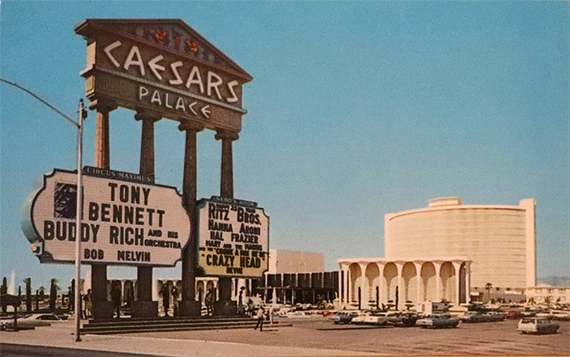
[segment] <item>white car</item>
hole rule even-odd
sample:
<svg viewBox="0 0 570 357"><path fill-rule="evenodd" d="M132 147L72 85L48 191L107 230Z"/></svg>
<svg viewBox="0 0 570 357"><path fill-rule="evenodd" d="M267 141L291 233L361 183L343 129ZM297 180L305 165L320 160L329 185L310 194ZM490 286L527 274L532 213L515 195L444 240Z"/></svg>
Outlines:
<svg viewBox="0 0 570 357"><path fill-rule="evenodd" d="M435 314L433 315L428 315L427 317L420 319L416 321L416 325L425 328L453 328L457 327L460 321L456 318L452 318L449 314Z"/></svg>
<svg viewBox="0 0 570 357"><path fill-rule="evenodd" d="M547 334L552 333L556 333L560 327L558 323L548 319L540 318L524 318L519 321L517 329L519 331L522 333Z"/></svg>
<svg viewBox="0 0 570 357"><path fill-rule="evenodd" d="M554 320L566 320L566 321L570 320L570 311L552 310L547 314L546 318ZM538 315L537 313L537 317L539 317Z"/></svg>
<svg viewBox="0 0 570 357"><path fill-rule="evenodd" d="M359 314L359 315L352 318L351 323L354 324L364 324L365 320L370 314L366 313L364 314Z"/></svg>
<svg viewBox="0 0 570 357"><path fill-rule="evenodd" d="M365 324L379 325L383 325L388 323L388 318L387 313L372 313L369 315L365 316L364 321Z"/></svg>
<svg viewBox="0 0 570 357"><path fill-rule="evenodd" d="M379 325L386 325L390 323L394 324L401 320L398 319L400 313L396 312L380 312L378 313L373 313L368 316L365 317L364 323L368 324Z"/></svg>

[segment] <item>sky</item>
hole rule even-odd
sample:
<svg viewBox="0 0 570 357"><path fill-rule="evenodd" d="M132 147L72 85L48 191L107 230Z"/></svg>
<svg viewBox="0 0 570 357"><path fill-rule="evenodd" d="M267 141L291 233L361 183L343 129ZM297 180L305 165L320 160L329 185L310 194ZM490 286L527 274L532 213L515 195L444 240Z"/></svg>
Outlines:
<svg viewBox="0 0 570 357"><path fill-rule="evenodd" d="M138 19L159 18L181 19L254 77L243 89L244 118L239 140L234 143L234 197L257 202L270 218L270 248L324 253L326 271L337 270L339 258L384 256L384 214L425 207L432 198L458 195L465 204L518 205L522 198L536 199L537 277L570 276L569 188L569 6L567 2L393 1L39 1L3 0L0 4L0 76L31 90L70 117L76 118L79 99L84 97L84 79L78 74L85 67L86 41L74 32L74 26L88 18ZM40 102L12 86L0 82L0 276L16 275L16 286L30 276L34 286L47 285L53 276L64 284L74 277L74 265L41 264L31 252L20 225L20 210L35 181L54 168L76 169L76 128ZM173 120L163 119L155 125L156 183L182 188L184 137ZM140 124L129 109L111 111L111 169L138 173L139 166ZM213 130L198 133L198 199L219 195L221 143L215 139ZM94 165L95 114L91 111L85 124L84 165ZM108 278L136 277L136 268L109 267ZM154 269L154 278L180 276L180 266Z"/></svg>

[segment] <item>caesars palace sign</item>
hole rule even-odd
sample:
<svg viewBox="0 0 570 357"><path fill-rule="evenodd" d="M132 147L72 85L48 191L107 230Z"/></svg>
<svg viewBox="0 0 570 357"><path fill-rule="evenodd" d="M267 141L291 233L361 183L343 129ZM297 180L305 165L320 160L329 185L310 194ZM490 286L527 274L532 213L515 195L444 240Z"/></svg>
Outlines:
<svg viewBox="0 0 570 357"><path fill-rule="evenodd" d="M191 122L212 130L223 130L237 133L241 132L241 116L247 112L242 107L242 85L252 80L251 76L181 20L129 20L87 19L76 26L75 31L87 40L87 64L81 74L86 80L86 95L92 107L107 106L109 110L117 106L149 113L158 118L168 118L182 123ZM30 194L22 209L22 228L40 262L71 263L75 261L75 240L81 239L81 258L83 262L125 265L174 266L181 257L181 252L189 241L191 220L182 204L182 199L174 187L156 185L149 177L119 171L85 167L82 188L83 201L81 227L76 227L77 173L58 169L44 176L38 188ZM268 268L268 218L255 202L216 197L198 201L198 244L195 248L199 265L205 275L230 276L261 276Z"/></svg>
<svg viewBox="0 0 570 357"><path fill-rule="evenodd" d="M80 229L81 247L81 259L86 263L101 263L129 265L174 266L181 257L181 251L188 242L190 231L190 220L182 204L182 199L174 187L154 185L148 177L124 172L85 167L83 179L83 204L82 221ZM77 173L56 169L44 176L42 184L30 194L22 209L22 228L34 251L42 262L52 262L71 263L75 261L75 241L77 237L76 217Z"/></svg>
<svg viewBox="0 0 570 357"><path fill-rule="evenodd" d="M197 122L212 130L224 129L236 132L241 131L241 116L247 112L242 107L242 85L252 80L251 76L200 35L181 20L108 20L88 19L77 25L75 31L87 39L87 64L81 75L86 78L86 94L92 103L106 102L134 110L148 110L164 117L182 122L187 121Z"/></svg>

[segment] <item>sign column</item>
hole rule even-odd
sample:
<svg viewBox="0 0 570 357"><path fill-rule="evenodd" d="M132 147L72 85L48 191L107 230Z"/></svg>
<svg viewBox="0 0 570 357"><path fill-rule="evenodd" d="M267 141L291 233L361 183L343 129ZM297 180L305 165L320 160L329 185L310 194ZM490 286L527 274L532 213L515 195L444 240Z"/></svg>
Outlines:
<svg viewBox="0 0 570 357"><path fill-rule="evenodd" d="M139 173L145 176L149 176L154 178L155 174L154 135L154 123L161 119L161 114L154 112L139 110L134 119L142 121L141 147L140 156L140 166ZM152 266L137 266L137 301L132 301L132 309L131 313L133 317L158 317L158 302L152 301Z"/></svg>
<svg viewBox="0 0 570 357"><path fill-rule="evenodd" d="M90 101L90 109L97 109L96 122L95 153L94 166L103 169L110 169L110 145L109 122L109 113L117 107L114 103L99 99ZM107 300L107 264L92 264L92 279L91 283L93 312L92 313L93 319L105 319L112 318L113 314L113 307L111 302Z"/></svg>
<svg viewBox="0 0 570 357"><path fill-rule="evenodd" d="M190 237L188 242L182 253L182 300L179 305L179 310L180 316L199 316L201 313L201 306L200 302L195 300L195 288L197 264L197 243L198 239L197 224L197 207L196 203L197 193L197 133L203 130L205 126L189 121L179 125L179 130L186 132L185 151L183 181L183 204L186 209L191 222Z"/></svg>
<svg viewBox="0 0 570 357"><path fill-rule="evenodd" d="M215 138L222 141L221 165L220 196L226 198L234 198L233 181L233 156L232 141L237 140L239 137L238 133L225 130L217 130ZM227 276L221 276L219 279L219 299L216 303L214 309L215 315L235 315L237 312L237 307L236 302L231 300L232 288L232 278Z"/></svg>

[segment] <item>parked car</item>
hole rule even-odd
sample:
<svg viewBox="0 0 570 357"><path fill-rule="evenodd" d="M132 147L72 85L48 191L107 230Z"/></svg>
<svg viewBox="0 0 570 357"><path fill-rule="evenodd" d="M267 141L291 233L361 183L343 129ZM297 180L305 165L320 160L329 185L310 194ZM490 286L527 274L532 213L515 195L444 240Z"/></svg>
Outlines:
<svg viewBox="0 0 570 357"><path fill-rule="evenodd" d="M505 319L505 315L503 312L495 311L490 311L484 314L485 315L486 315L488 321L504 321Z"/></svg>
<svg viewBox="0 0 570 357"><path fill-rule="evenodd" d="M365 317L364 322L365 324L380 325L387 325L390 320L395 318L397 315L397 313L391 312L375 312Z"/></svg>
<svg viewBox="0 0 570 357"><path fill-rule="evenodd" d="M350 323L354 317L358 316L358 312L340 312L328 318L336 324L342 323L345 324Z"/></svg>
<svg viewBox="0 0 570 357"><path fill-rule="evenodd" d="M547 334L552 333L556 333L560 326L558 323L548 319L538 318L524 318L519 321L518 325L517 330L524 334L524 333Z"/></svg>
<svg viewBox="0 0 570 357"><path fill-rule="evenodd" d="M416 321L419 319L419 315L415 313L405 312L406 313L401 313L397 318L390 321L388 322L393 324L396 326L410 327L416 325Z"/></svg>
<svg viewBox="0 0 570 357"><path fill-rule="evenodd" d="M358 315L354 317L353 318L351 321L352 324L364 324L366 317L370 315L370 313L363 313Z"/></svg>
<svg viewBox="0 0 570 357"><path fill-rule="evenodd" d="M508 319L519 319L523 316L521 312L516 310L506 311L505 317Z"/></svg>
<svg viewBox="0 0 570 357"><path fill-rule="evenodd" d="M416 320L416 325L425 328L453 328L457 327L460 321L456 318L452 318L449 314L437 314L433 315L429 315L424 318Z"/></svg>
<svg viewBox="0 0 570 357"><path fill-rule="evenodd" d="M551 319L556 320L563 320L567 321L570 320L570 311L559 311L553 310L549 313L551 314Z"/></svg>
<svg viewBox="0 0 570 357"><path fill-rule="evenodd" d="M461 322L473 323L476 322L485 322L489 320L487 316L483 313L476 311L468 311L458 317Z"/></svg>

